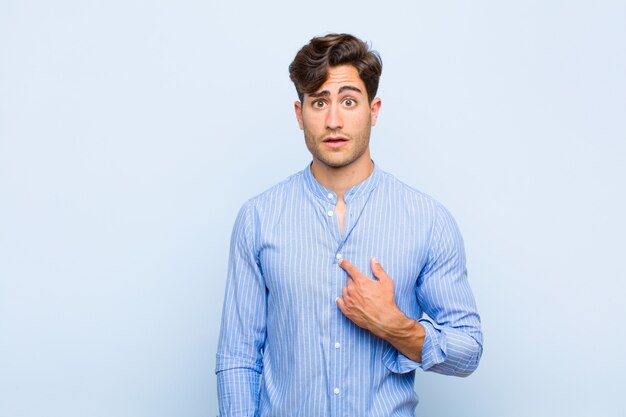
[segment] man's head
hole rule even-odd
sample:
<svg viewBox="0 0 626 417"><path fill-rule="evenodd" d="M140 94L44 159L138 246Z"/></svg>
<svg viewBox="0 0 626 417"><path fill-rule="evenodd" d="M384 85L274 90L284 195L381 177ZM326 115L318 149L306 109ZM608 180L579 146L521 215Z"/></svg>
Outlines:
<svg viewBox="0 0 626 417"><path fill-rule="evenodd" d="M352 167L366 171L371 167L369 144L371 127L375 124L381 102L376 96L382 65L380 58L375 52L371 51L365 43L350 35L342 34L322 37L313 39L299 51L289 68L291 77L301 100L295 103L295 111L300 128L304 130L305 142L313 157L313 171L324 168L333 169Z"/></svg>
<svg viewBox="0 0 626 417"><path fill-rule="evenodd" d="M331 34L311 39L309 43L300 49L289 68L290 78L294 84L300 100L302 101L304 94L316 92L327 79L329 68L344 65L350 65L356 68L367 90L367 95L370 102L375 98L377 92L379 81L382 71L382 61L378 53L370 49L366 43L349 34Z"/></svg>

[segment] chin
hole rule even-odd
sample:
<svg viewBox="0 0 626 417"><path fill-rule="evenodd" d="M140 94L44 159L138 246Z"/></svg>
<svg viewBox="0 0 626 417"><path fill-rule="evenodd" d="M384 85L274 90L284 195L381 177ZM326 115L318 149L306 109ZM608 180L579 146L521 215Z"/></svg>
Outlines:
<svg viewBox="0 0 626 417"><path fill-rule="evenodd" d="M350 165L354 163L358 158L352 159L340 159L342 160L325 158L323 159L319 159L320 162L328 167L337 169L339 168L343 168Z"/></svg>

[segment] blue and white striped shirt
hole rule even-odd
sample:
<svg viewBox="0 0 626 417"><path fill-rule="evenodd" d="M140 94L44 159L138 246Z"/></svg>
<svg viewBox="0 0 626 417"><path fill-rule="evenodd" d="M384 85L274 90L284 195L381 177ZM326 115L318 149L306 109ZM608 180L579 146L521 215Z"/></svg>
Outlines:
<svg viewBox="0 0 626 417"><path fill-rule="evenodd" d="M462 238L450 213L432 198L411 188L375 166L372 175L345 193L346 209L342 234L334 210L338 196L317 182L308 167L246 203L240 211L234 226L216 367L220 416L331 417L369 417L413 416L418 399L414 389L415 368L451 375L467 376L477 367L482 351L480 320L467 279ZM370 259L374 255L395 283L395 303L409 317L419 321L427 330L420 363L413 362L385 341L358 327L341 313L335 302L346 282L347 275L336 263L342 256L371 277Z"/></svg>

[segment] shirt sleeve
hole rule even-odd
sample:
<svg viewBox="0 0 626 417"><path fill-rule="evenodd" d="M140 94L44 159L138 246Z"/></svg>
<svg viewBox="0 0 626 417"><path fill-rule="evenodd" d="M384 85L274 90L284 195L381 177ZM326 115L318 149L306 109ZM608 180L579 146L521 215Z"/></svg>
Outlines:
<svg viewBox="0 0 626 417"><path fill-rule="evenodd" d="M252 207L249 202L240 211L235 222L231 239L229 263L220 334L216 359L216 368L220 417L232 417L255 416L259 401L260 376L262 369L262 356L266 332L266 287L255 248L256 234L255 220Z"/></svg>
<svg viewBox="0 0 626 417"><path fill-rule="evenodd" d="M445 208L440 207L434 224L427 263L420 274L416 291L417 301L427 316L418 320L427 331L422 351L422 362L418 364L422 369L448 375L467 376L477 368L482 352L483 338L480 326L480 319L467 277L464 246L460 232L453 218ZM398 358L400 363L411 360L407 358Z"/></svg>

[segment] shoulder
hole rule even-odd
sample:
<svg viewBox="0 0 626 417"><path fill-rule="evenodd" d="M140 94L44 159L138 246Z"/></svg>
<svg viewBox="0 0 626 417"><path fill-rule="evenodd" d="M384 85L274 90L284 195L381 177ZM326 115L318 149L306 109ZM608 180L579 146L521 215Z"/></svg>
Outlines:
<svg viewBox="0 0 626 417"><path fill-rule="evenodd" d="M295 193L301 192L304 182L304 172L301 171L291 175L263 192L247 200L242 206L241 211L250 214L254 213L259 214L269 211L274 211L278 209Z"/></svg>
<svg viewBox="0 0 626 417"><path fill-rule="evenodd" d="M236 218L233 230L233 236L238 235L246 235L248 240L252 237L257 240L262 229L261 225L278 218L284 209L285 202L290 200L289 195L301 189L302 179L302 171L288 177L284 180L273 186L261 193L247 200L240 208Z"/></svg>
<svg viewBox="0 0 626 417"><path fill-rule="evenodd" d="M457 254L454 256L464 256L463 241L459 228L450 211L441 203L430 195L410 186L387 173L383 173L382 187L387 189L387 193L395 203L402 206L402 210L409 219L409 224L426 231L427 246L432 256L436 257L442 253Z"/></svg>
<svg viewBox="0 0 626 417"><path fill-rule="evenodd" d="M405 183L386 171L381 171L381 192L385 194L388 198L392 199L397 203L402 204L406 207L428 212L434 214L444 211L447 211L441 203L433 197L426 193Z"/></svg>
<svg viewBox="0 0 626 417"><path fill-rule="evenodd" d="M455 235L459 233L457 224L451 213L443 204L433 197L426 193L405 183L389 173L381 171L380 196L383 200L387 201L396 206L398 211L404 213L405 217L410 225L428 230L428 234L435 239L447 230L452 231Z"/></svg>

